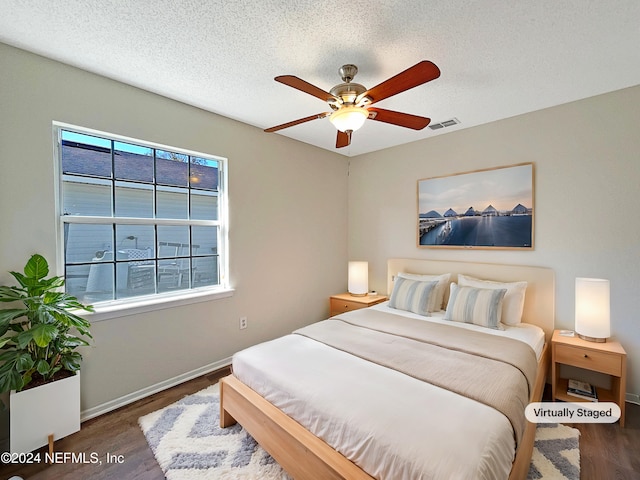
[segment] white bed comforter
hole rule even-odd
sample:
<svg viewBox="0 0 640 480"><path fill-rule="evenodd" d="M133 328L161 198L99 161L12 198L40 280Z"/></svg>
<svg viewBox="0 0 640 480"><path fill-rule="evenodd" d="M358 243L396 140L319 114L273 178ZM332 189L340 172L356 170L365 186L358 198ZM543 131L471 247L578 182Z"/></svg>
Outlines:
<svg viewBox="0 0 640 480"><path fill-rule="evenodd" d="M381 479L507 479L514 457L515 443L511 425L506 417L493 408L328 346L300 335L292 334L247 349L234 355L233 372L240 380L362 468L372 476Z"/></svg>

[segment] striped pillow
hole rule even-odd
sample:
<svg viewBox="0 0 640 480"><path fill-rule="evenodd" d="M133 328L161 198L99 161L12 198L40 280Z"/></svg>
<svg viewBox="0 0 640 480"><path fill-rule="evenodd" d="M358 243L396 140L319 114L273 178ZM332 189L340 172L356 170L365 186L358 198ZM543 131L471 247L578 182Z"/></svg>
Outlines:
<svg viewBox="0 0 640 480"><path fill-rule="evenodd" d="M503 300L502 315L501 322L506 325L516 325L521 322L527 286L527 281L513 282L499 282L479 279L459 273L458 278L458 285L480 288L491 289L506 289L506 293Z"/></svg>
<svg viewBox="0 0 640 480"><path fill-rule="evenodd" d="M417 314L425 316L430 316L429 306L434 304L436 291L437 281L425 282L398 277L395 280L389 303L389 307L401 310L410 311Z"/></svg>
<svg viewBox="0 0 640 480"><path fill-rule="evenodd" d="M421 281L437 281L436 290L433 300L434 300L433 305L429 305L429 312L439 311L443 309L444 303L444 297L451 275L450 273L439 275L415 274L411 273L399 272L396 276L403 278Z"/></svg>
<svg viewBox="0 0 640 480"><path fill-rule="evenodd" d="M461 287L453 282L450 287L450 296L444 319L452 321L468 323L490 328L502 330L504 328L500 325L502 309L502 302L507 289L487 289L468 287Z"/></svg>

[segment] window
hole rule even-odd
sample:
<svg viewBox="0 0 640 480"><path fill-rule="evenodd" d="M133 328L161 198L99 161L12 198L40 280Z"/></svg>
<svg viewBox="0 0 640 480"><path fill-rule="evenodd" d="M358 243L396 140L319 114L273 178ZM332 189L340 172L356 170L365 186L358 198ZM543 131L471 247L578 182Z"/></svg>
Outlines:
<svg viewBox="0 0 640 480"><path fill-rule="evenodd" d="M128 302L143 296L165 297L192 291L212 291L224 289L226 221L225 175L226 159L80 129L56 126L61 192L59 206L67 292L84 302L98 305L103 302Z"/></svg>

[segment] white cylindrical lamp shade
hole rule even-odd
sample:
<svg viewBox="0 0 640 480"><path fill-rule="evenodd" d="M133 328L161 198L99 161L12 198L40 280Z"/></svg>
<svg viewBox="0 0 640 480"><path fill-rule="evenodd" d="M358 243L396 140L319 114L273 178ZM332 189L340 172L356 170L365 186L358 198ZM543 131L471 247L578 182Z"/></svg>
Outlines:
<svg viewBox="0 0 640 480"><path fill-rule="evenodd" d="M350 261L348 265L348 291L351 295L358 296L363 296L367 295L368 289L368 262L364 261Z"/></svg>
<svg viewBox="0 0 640 480"><path fill-rule="evenodd" d="M610 336L610 281L605 279L585 278L576 278L575 289L575 330L582 338L593 341L603 341Z"/></svg>

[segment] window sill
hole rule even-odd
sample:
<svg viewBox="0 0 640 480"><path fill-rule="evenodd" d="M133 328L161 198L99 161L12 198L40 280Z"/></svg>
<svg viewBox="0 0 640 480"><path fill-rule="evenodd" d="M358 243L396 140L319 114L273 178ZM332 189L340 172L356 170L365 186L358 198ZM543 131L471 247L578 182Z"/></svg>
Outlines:
<svg viewBox="0 0 640 480"><path fill-rule="evenodd" d="M92 323L110 319L134 315L171 308L230 297L235 293L233 287L213 290L194 290L177 293L173 295L140 297L126 301L107 303L96 306L94 312L85 312L79 311L78 313Z"/></svg>

